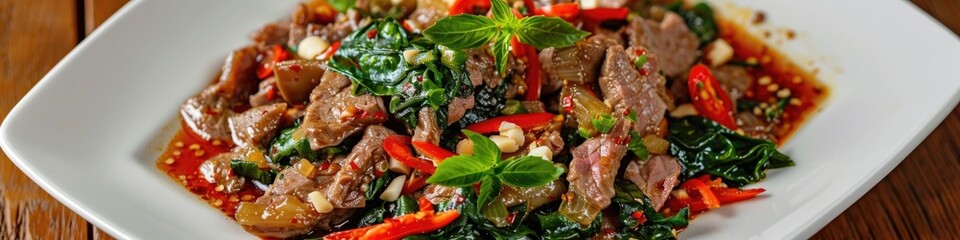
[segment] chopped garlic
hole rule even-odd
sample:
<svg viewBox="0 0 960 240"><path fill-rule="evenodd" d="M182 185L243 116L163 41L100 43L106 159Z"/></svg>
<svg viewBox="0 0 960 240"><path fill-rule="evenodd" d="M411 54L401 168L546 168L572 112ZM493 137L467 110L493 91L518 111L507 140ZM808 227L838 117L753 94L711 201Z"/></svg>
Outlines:
<svg viewBox="0 0 960 240"><path fill-rule="evenodd" d="M553 154L549 147L543 146L532 148L528 154L530 156L537 156L542 158L547 161L552 161Z"/></svg>
<svg viewBox="0 0 960 240"><path fill-rule="evenodd" d="M385 201L392 202L397 200L400 195L406 179L406 175L402 175L393 179L387 186L383 192L380 196L380 199Z"/></svg>
<svg viewBox="0 0 960 240"><path fill-rule="evenodd" d="M706 54L706 58L708 59L711 66L715 67L724 64L733 58L734 54L734 50L732 46L724 40L725 39L720 38L709 44L708 51Z"/></svg>
<svg viewBox="0 0 960 240"><path fill-rule="evenodd" d="M409 64L412 65L416 65L416 56L421 52L417 49L411 49L403 51L404 60Z"/></svg>
<svg viewBox="0 0 960 240"><path fill-rule="evenodd" d="M330 44L326 41L317 36L310 36L305 38L298 44L297 53L301 57L307 59L314 59L328 48Z"/></svg>
<svg viewBox="0 0 960 240"><path fill-rule="evenodd" d="M391 158L389 161L389 165L388 169L391 171L398 173L405 174L409 174L411 169L407 166L398 161L398 160Z"/></svg>
<svg viewBox="0 0 960 240"><path fill-rule="evenodd" d="M671 117L676 118L682 118L688 116L693 116L698 115L698 113L696 109L692 104L688 103L685 103L678 106L673 110L669 113Z"/></svg>
<svg viewBox="0 0 960 240"><path fill-rule="evenodd" d="M519 149L519 145L517 144L515 140L508 137L497 135L495 135L488 138L495 143L500 150L504 153L511 153L515 152Z"/></svg>
<svg viewBox="0 0 960 240"><path fill-rule="evenodd" d="M499 127L499 131L501 136L507 137L515 141L518 146L522 146L525 142L525 138L523 130L517 125L513 123L507 122L502 122Z"/></svg>
<svg viewBox="0 0 960 240"><path fill-rule="evenodd" d="M307 197L310 202L311 202L315 209L319 213L328 213L332 211L334 207L332 205L322 193L318 191L314 191L309 193Z"/></svg>

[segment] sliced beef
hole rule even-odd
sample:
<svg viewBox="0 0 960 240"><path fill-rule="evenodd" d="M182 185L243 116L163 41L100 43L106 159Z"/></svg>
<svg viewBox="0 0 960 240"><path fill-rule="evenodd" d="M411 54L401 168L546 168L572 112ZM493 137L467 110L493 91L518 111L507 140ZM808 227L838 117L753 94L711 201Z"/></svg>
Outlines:
<svg viewBox="0 0 960 240"><path fill-rule="evenodd" d="M292 20L289 24L289 35L287 44L291 46L298 46L300 41L309 36L317 36L331 43L337 41L341 40L353 32L361 25L360 20L360 15L355 9L349 9L346 13L337 15L335 20L331 23L321 22L320 19L316 19L317 14L308 6L315 3L312 2L299 5L292 15Z"/></svg>
<svg viewBox="0 0 960 240"><path fill-rule="evenodd" d="M312 149L317 150L324 147L337 145L345 138L363 129L368 125L386 122L386 110L381 98L367 94L361 95L354 95L351 90L351 82L348 78L333 71L325 71L320 83L313 91L310 96L311 102L307 107L303 122L299 130L309 141Z"/></svg>
<svg viewBox="0 0 960 240"><path fill-rule="evenodd" d="M414 130L412 140L415 141L429 142L435 145L439 145L440 136L442 129L438 124L435 110L431 108L422 108L418 113L418 121L417 125Z"/></svg>
<svg viewBox="0 0 960 240"><path fill-rule="evenodd" d="M206 140L216 139L226 141L232 139L228 123L228 118L232 113L232 108L237 105L244 105L250 95L257 90L259 79L255 76L257 51L255 46L250 46L233 51L227 58L217 82L204 90L198 95L187 100L181 107L180 112L185 124L195 133Z"/></svg>
<svg viewBox="0 0 960 240"><path fill-rule="evenodd" d="M555 91L557 86L561 85L565 82L580 84L588 84L596 81L607 48L617 44L616 40L606 36L598 35L589 38L579 42L573 46L560 49L545 51L541 53L542 58L548 58L541 62L543 69L547 76L546 85L545 89ZM553 55L548 57L545 55Z"/></svg>
<svg viewBox="0 0 960 240"><path fill-rule="evenodd" d="M631 22L626 31L628 35L630 46L641 48L646 50L648 54L654 55L658 57L662 68L665 74L672 77L677 76L687 71L696 60L699 42L695 34L688 29L682 17L672 12L666 14L661 22L640 18L636 18Z"/></svg>
<svg viewBox="0 0 960 240"><path fill-rule="evenodd" d="M447 125L455 123L461 119L465 114L469 110L475 108L475 99L473 95L466 97L455 97L448 106L447 119Z"/></svg>
<svg viewBox="0 0 960 240"><path fill-rule="evenodd" d="M260 47L264 47L277 44L284 44L288 42L289 38L290 27L289 23L285 22L280 22L278 23L270 23L264 26L259 30L254 33L250 38Z"/></svg>
<svg viewBox="0 0 960 240"><path fill-rule="evenodd" d="M448 9L449 7L446 1L440 0L417 0L417 8L410 14L409 19L416 24L417 29L425 29L433 25L436 21L445 16L447 16Z"/></svg>
<svg viewBox="0 0 960 240"><path fill-rule="evenodd" d="M250 109L240 114L229 117L229 125L231 129L233 142L238 146L244 146L248 145L259 146L266 146L273 139L286 112L287 107L286 103L277 103L270 105L266 105Z"/></svg>
<svg viewBox="0 0 960 240"><path fill-rule="evenodd" d="M552 47L540 50L538 57L542 67L541 76L542 81L541 90L541 94L548 94L553 93L561 89L563 85L562 80L558 77L551 77L551 75L555 75L552 70L554 67L553 56L555 55L556 49Z"/></svg>
<svg viewBox="0 0 960 240"><path fill-rule="evenodd" d="M604 101L608 106L613 106L614 112L621 113L628 111L638 111L638 120L633 126L633 130L638 132L642 136L647 134L660 132L660 123L668 106L657 93L656 86L662 83L662 78L658 75L651 71L656 69L656 59L649 59L643 68L647 75L641 75L636 68L629 54L620 46L612 46L607 51L606 57L599 80L601 90L604 96Z"/></svg>
<svg viewBox="0 0 960 240"><path fill-rule="evenodd" d="M672 190L679 182L678 178L682 170L682 167L676 158L668 155L654 155L645 161L635 158L629 163L624 173L624 178L632 182L638 186L651 201L655 210L659 210L667 200Z"/></svg>
<svg viewBox="0 0 960 240"><path fill-rule="evenodd" d="M288 60L276 64L273 69L277 80L277 88L280 96L287 102L293 104L303 104L308 100L312 91L319 84L325 70L325 68L321 62L314 60Z"/></svg>
<svg viewBox="0 0 960 240"><path fill-rule="evenodd" d="M382 166L382 169L386 169L389 157L383 148L383 139L396 133L384 127L378 125L374 125L366 128L362 138L352 150L350 154L340 162L341 169L333 178L332 187L327 188L326 193L327 198L335 208L361 208L365 207L366 199L364 195L366 185L375 178L375 170L378 166Z"/></svg>
<svg viewBox="0 0 960 240"><path fill-rule="evenodd" d="M467 50L468 57L465 66L472 84L474 86L478 86L485 83L489 89L500 85L503 80L499 75L493 57L487 53L486 47L481 47L475 49Z"/></svg>
<svg viewBox="0 0 960 240"><path fill-rule="evenodd" d="M201 163L198 169L201 176L209 183L224 186L223 192L228 193L236 193L245 185L245 178L233 174L230 164L231 159L242 159L244 151L238 148L233 151L219 154Z"/></svg>
<svg viewBox="0 0 960 240"><path fill-rule="evenodd" d="M567 180L569 184L569 190L564 197L560 209L561 213L582 225L588 225L600 211L610 205L611 199L614 194L614 180L620 165L620 160L626 155L626 146L623 140L627 137L630 127L630 121L619 119L613 129L607 134L592 138L571 150L573 158L568 168Z"/></svg>
<svg viewBox="0 0 960 240"><path fill-rule="evenodd" d="M711 69L712 74L720 84L723 89L725 90L732 101L734 106L736 106L736 102L743 96L751 84L752 78L745 67L733 65L723 65Z"/></svg>
<svg viewBox="0 0 960 240"><path fill-rule="evenodd" d="M433 204L439 204L447 201L459 194L459 188L451 187L444 186L436 184L430 184L423 188L423 196Z"/></svg>
<svg viewBox="0 0 960 240"><path fill-rule="evenodd" d="M762 118L757 116L750 112L739 112L736 116L737 123L746 134L754 138L767 140L773 142L777 142L776 127L778 125L768 122Z"/></svg>
<svg viewBox="0 0 960 240"><path fill-rule="evenodd" d="M249 103L251 107L257 107L281 102L284 101L276 96L276 83L277 81L275 75L260 82L258 86L258 91L254 94L249 97Z"/></svg>
<svg viewBox="0 0 960 240"><path fill-rule="evenodd" d="M542 113L547 112L546 108L543 102L537 101L522 101L521 104L525 111L529 113Z"/></svg>
<svg viewBox="0 0 960 240"><path fill-rule="evenodd" d="M499 196L493 201L502 201L507 207L511 207L526 203L528 211L531 211L541 206L559 199L567 190L566 186L562 180L558 179L543 186L535 187L522 187L504 186Z"/></svg>

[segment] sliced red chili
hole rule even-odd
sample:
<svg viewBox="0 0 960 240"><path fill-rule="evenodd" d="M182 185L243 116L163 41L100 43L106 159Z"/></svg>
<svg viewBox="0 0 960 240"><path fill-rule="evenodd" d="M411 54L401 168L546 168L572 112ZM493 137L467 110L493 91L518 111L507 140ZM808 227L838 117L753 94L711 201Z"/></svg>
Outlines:
<svg viewBox="0 0 960 240"><path fill-rule="evenodd" d="M321 60L326 60L332 57L340 47L341 43L340 41L336 41L327 48L324 52L319 55L318 59Z"/></svg>
<svg viewBox="0 0 960 240"><path fill-rule="evenodd" d="M452 16L466 13L467 14L483 14L487 12L492 6L490 0L456 0L450 7L448 11L448 15Z"/></svg>
<svg viewBox="0 0 960 240"><path fill-rule="evenodd" d="M599 22L611 20L626 20L629 13L629 9L625 8L596 8L592 9L584 9L580 11L580 15L584 20L588 21Z"/></svg>
<svg viewBox="0 0 960 240"><path fill-rule="evenodd" d="M431 159L436 163L440 163L444 160L455 155L456 154L445 149L441 147L428 142L416 141L412 141L412 144L415 150L421 154Z"/></svg>
<svg viewBox="0 0 960 240"><path fill-rule="evenodd" d="M578 3L558 3L535 10L535 15L543 15L549 17L559 17L564 20L570 22L574 22L579 15L581 11Z"/></svg>
<svg viewBox="0 0 960 240"><path fill-rule="evenodd" d="M383 144L384 149L390 157L399 161L403 164L415 169L420 170L426 173L432 174L436 171L436 167L430 162L413 156L411 149L410 151L411 139L409 136L399 135L393 135L385 138Z"/></svg>
<svg viewBox="0 0 960 240"><path fill-rule="evenodd" d="M701 64L697 64L690 71L688 82L688 89L694 105L697 111L702 115L732 130L738 129L734 119L732 102L725 91L721 89L719 84L705 65Z"/></svg>
<svg viewBox="0 0 960 240"><path fill-rule="evenodd" d="M289 52L286 51L282 45L278 44L277 45L273 45L269 56L271 59L264 58L261 62L257 70L257 76L261 79L265 79L273 75L273 66L278 62L291 59L290 58Z"/></svg>
<svg viewBox="0 0 960 240"><path fill-rule="evenodd" d="M527 87L524 100L529 101L538 101L540 98L542 81L541 77L541 64L539 60L539 56L536 48L528 45L522 44L525 48L526 59L527 67L526 65L525 82Z"/></svg>
<svg viewBox="0 0 960 240"><path fill-rule="evenodd" d="M401 191L401 195L406 195L411 194L415 192L421 188L426 184L426 179L428 179L429 175L425 176L417 171L416 170L410 174Z"/></svg>
<svg viewBox="0 0 960 240"><path fill-rule="evenodd" d="M519 114L496 117L467 126L466 129L479 133L485 133L498 132L500 124L503 122L510 122L518 125L521 129L526 130L546 125L554 118L554 115L549 113L528 113L524 114Z"/></svg>
<svg viewBox="0 0 960 240"><path fill-rule="evenodd" d="M684 189L689 193L695 192L699 193L699 201L703 203L708 209L716 208L720 206L720 202L719 201L708 186L698 179L694 178L688 180L682 184L682 188Z"/></svg>
<svg viewBox="0 0 960 240"><path fill-rule="evenodd" d="M331 240L337 240L396 239L400 239L407 236L426 233L435 231L449 224L458 218L460 214L458 210L452 210L436 213L431 209L424 211L407 214L389 219L384 219L383 223L361 228L332 233L324 237L324 239Z"/></svg>

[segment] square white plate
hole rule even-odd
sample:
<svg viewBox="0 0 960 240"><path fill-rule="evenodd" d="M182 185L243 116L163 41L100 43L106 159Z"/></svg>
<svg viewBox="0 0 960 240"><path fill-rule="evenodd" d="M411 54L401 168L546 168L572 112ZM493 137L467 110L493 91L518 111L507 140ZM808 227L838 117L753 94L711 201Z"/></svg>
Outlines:
<svg viewBox="0 0 960 240"><path fill-rule="evenodd" d="M37 84L10 113L0 128L0 145L17 166L58 200L115 237L145 239L254 239L226 217L184 189L155 168L154 161L177 126L177 106L207 84L229 51L249 43L247 36L268 21L275 21L289 14L297 0L271 1L246 0L236 1L142 0L131 2L70 53ZM764 11L771 26L786 26L797 31L800 37L782 47L789 55L814 60L824 66L817 75L833 89L825 108L796 133L783 149L797 161L797 166L771 173L766 181L756 185L768 189L763 198L714 210L698 218L680 237L696 239L780 239L809 237L865 193L903 159L945 116L960 99L960 80L954 72L960 64L960 40L906 1L894 0L837 1L833 0L736 0L739 5Z"/></svg>

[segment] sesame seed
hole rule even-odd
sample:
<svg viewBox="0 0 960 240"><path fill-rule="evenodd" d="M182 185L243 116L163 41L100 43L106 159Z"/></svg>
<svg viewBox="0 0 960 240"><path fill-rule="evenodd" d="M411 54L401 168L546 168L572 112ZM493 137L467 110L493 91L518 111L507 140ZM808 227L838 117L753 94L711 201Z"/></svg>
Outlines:
<svg viewBox="0 0 960 240"><path fill-rule="evenodd" d="M182 154L180 150L176 150L171 153L175 156L180 156Z"/></svg>
<svg viewBox="0 0 960 240"><path fill-rule="evenodd" d="M788 103L794 106L800 106L802 105L802 101L800 99L796 98L791 98Z"/></svg>
<svg viewBox="0 0 960 240"><path fill-rule="evenodd" d="M777 97L782 98L789 98L791 95L791 90L788 88L784 88L778 91L777 92Z"/></svg>
<svg viewBox="0 0 960 240"><path fill-rule="evenodd" d="M191 144L189 147L190 150L196 150L200 149L200 145L196 144Z"/></svg>
<svg viewBox="0 0 960 240"><path fill-rule="evenodd" d="M803 82L803 78L799 76L794 76L792 79L792 83L797 84L799 84Z"/></svg>
<svg viewBox="0 0 960 240"><path fill-rule="evenodd" d="M184 175L180 175L179 174L178 179L183 180L187 179L186 178L186 176Z"/></svg>
<svg viewBox="0 0 960 240"><path fill-rule="evenodd" d="M204 155L206 153L202 150L198 150L194 152L194 156L199 157Z"/></svg>
<svg viewBox="0 0 960 240"><path fill-rule="evenodd" d="M212 201L212 203L213 205L218 207L222 205L223 204L222 200L218 199L214 201Z"/></svg>
<svg viewBox="0 0 960 240"><path fill-rule="evenodd" d="M758 84L761 84L759 85L764 86L770 84L772 82L772 78L768 76L764 76L760 78L759 77Z"/></svg>
<svg viewBox="0 0 960 240"><path fill-rule="evenodd" d="M168 158L163 162L168 165L175 163L173 162L175 162L174 158Z"/></svg>
<svg viewBox="0 0 960 240"><path fill-rule="evenodd" d="M255 197L251 195L243 195L242 198L243 201L249 201L253 199Z"/></svg>
<svg viewBox="0 0 960 240"><path fill-rule="evenodd" d="M775 91L779 90L779 85L775 83L771 84L767 86L767 90L771 92L775 92Z"/></svg>
<svg viewBox="0 0 960 240"><path fill-rule="evenodd" d="M223 186L225 185L217 185L214 190L218 192L219 192L223 191L225 187Z"/></svg>
<svg viewBox="0 0 960 240"><path fill-rule="evenodd" d="M223 143L219 140L213 140L212 143L214 146L218 146L222 144Z"/></svg>
<svg viewBox="0 0 960 240"><path fill-rule="evenodd" d="M235 195L231 195L233 196L230 196L229 201L232 202L237 202L239 201L239 197L238 199Z"/></svg>
<svg viewBox="0 0 960 240"><path fill-rule="evenodd" d="M178 148L180 148L184 146L184 143L182 141L178 141L174 143L174 146Z"/></svg>

